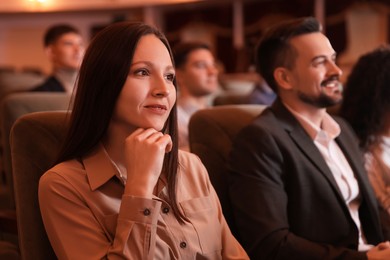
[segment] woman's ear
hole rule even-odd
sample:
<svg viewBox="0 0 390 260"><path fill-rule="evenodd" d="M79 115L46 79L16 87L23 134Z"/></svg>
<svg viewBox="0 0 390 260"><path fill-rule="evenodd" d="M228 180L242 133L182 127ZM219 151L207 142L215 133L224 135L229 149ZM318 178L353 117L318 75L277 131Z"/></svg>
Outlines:
<svg viewBox="0 0 390 260"><path fill-rule="evenodd" d="M292 80L291 77L290 73L288 69L281 67L279 67L274 70L274 76L275 80L279 86L283 89L290 89L292 88L291 81Z"/></svg>

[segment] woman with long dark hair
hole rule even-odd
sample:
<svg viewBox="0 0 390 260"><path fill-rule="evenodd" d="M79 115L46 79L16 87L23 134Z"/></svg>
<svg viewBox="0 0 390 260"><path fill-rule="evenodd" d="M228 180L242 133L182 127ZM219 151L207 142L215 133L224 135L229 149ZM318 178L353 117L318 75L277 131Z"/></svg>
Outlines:
<svg viewBox="0 0 390 260"><path fill-rule="evenodd" d="M58 258L63 259L225 259L247 259L247 255L231 233L222 214L218 198L209 180L207 171L197 157L187 152L178 151L175 72L171 50L165 36L155 28L142 23L121 22L107 27L94 38L87 50L82 64L68 133L56 165L42 176L39 187L39 200L43 220L49 239Z"/></svg>
<svg viewBox="0 0 390 260"><path fill-rule="evenodd" d="M347 80L343 102L339 112L351 125L359 138L360 146L365 154L365 166L371 183L381 206L390 216L390 46L378 48L360 57L360 58L353 68Z"/></svg>

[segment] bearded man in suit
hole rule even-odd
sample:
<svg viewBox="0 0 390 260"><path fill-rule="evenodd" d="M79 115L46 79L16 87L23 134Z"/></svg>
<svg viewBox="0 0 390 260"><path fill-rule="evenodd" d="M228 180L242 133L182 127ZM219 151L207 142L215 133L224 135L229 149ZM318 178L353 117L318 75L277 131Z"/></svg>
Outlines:
<svg viewBox="0 0 390 260"><path fill-rule="evenodd" d="M238 234L238 238L252 259L390 259L390 243L384 239L380 222L377 202L369 183L364 169L362 156L357 145L356 137L349 126L339 118L330 116L325 109L342 102L341 70L336 64L336 54L328 39L321 31L321 26L315 18L307 17L283 22L274 26L267 31L257 46L256 55L257 70L279 97L272 105L239 133L234 143L230 157L229 188Z"/></svg>

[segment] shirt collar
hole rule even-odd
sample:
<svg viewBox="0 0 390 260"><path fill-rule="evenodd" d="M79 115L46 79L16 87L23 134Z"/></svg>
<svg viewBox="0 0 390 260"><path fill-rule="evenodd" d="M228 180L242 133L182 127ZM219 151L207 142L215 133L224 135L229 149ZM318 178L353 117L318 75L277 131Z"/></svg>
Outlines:
<svg viewBox="0 0 390 260"><path fill-rule="evenodd" d="M118 175L117 171L111 161L103 145L100 143L92 152L87 155L82 159L91 190L95 190L102 186L115 176L120 181L123 183ZM165 187L167 183L165 176L160 176L158 183L156 186L155 194L159 195Z"/></svg>
<svg viewBox="0 0 390 260"><path fill-rule="evenodd" d="M85 156L84 156L82 160L85 168L87 177L90 185L91 190L96 190L101 186L109 181L112 177L116 176L116 170L110 160L102 144L100 143L92 152Z"/></svg>
<svg viewBox="0 0 390 260"><path fill-rule="evenodd" d="M331 139L335 139L339 135L341 131L339 126L337 122L327 113L325 113L321 123L321 127L319 127L307 118L296 111L284 103L285 106L294 116L313 140L315 140L321 133L325 132L327 136Z"/></svg>

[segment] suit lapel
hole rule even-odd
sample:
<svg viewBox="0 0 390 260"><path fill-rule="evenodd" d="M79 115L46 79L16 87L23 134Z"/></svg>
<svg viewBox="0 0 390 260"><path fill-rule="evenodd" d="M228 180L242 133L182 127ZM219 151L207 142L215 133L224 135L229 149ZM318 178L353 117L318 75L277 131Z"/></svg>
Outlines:
<svg viewBox="0 0 390 260"><path fill-rule="evenodd" d="M351 143L351 140L350 140L345 136L343 132L341 132L340 136L336 138L336 141L340 148L343 152L353 171L355 173L355 177L361 180L363 176L367 175L366 174L363 169L364 169L364 166L361 160L363 160L362 154L358 153L358 148L356 149L349 149L349 147L353 147L356 146L356 143ZM357 150L357 152L354 151ZM364 179L366 179L365 176Z"/></svg>
<svg viewBox="0 0 390 260"><path fill-rule="evenodd" d="M340 135L336 140L340 148L343 152L353 171L358 182L359 186L360 195L362 199L361 207L363 207L363 210L359 212L361 214L360 217L364 232L368 241L374 241L374 243L380 243L383 239L381 235L380 235L382 231L379 222L378 204L374 193L370 186L367 174L364 169L364 166L362 162L363 158L361 153L360 155L355 139L351 138L353 135L352 133L348 134L344 132L349 131L347 127L344 127ZM351 147L355 147L357 149L351 149ZM337 123L342 124L342 121Z"/></svg>
<svg viewBox="0 0 390 260"><path fill-rule="evenodd" d="M343 122L339 121L335 118L338 122L342 130L340 136L336 140L340 148L343 152L352 169L359 184L359 188L362 199L361 207L364 206L361 217L361 222L368 241L381 242L380 237L381 231L379 223L379 218L377 208L377 203L373 192L369 185L369 181L362 163L362 156L359 152L356 142L349 128L345 126ZM325 178L333 188L340 202L340 204L348 213L348 208L331 171L322 156L322 155L310 137L295 118L279 100L276 100L271 109L285 130L290 136L293 141L302 152L313 164Z"/></svg>
<svg viewBox="0 0 390 260"><path fill-rule="evenodd" d="M318 149L315 145L313 141L300 124L290 112L283 105L280 101L279 102L275 102L272 108L276 116L297 146L302 152L313 164L322 174L328 181L335 191L339 198L344 202L344 200L334 177L332 173L322 155Z"/></svg>
<svg viewBox="0 0 390 260"><path fill-rule="evenodd" d="M367 175L364 169L364 166L361 160L363 160L362 154L358 153L359 149L350 149L348 148L356 146L356 143L345 136L343 131L336 140L340 148L343 152L352 169L359 184L359 189L362 196L367 200L369 205L376 205L375 199L375 195L373 194L372 190L367 187L367 185L369 182Z"/></svg>

